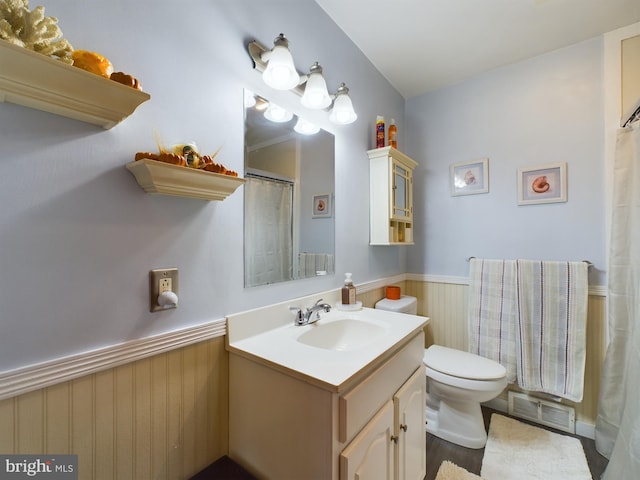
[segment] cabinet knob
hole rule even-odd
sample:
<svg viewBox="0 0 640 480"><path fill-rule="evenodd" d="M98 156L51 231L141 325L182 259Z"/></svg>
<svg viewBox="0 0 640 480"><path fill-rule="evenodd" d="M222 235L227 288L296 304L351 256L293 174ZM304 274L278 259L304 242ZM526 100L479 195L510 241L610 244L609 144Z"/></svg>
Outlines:
<svg viewBox="0 0 640 480"><path fill-rule="evenodd" d="M398 443L399 437L394 435L391 435L390 439L395 443Z"/></svg>
<svg viewBox="0 0 640 480"><path fill-rule="evenodd" d="M399 428L405 432L407 431L408 427L406 424L401 424Z"/></svg>

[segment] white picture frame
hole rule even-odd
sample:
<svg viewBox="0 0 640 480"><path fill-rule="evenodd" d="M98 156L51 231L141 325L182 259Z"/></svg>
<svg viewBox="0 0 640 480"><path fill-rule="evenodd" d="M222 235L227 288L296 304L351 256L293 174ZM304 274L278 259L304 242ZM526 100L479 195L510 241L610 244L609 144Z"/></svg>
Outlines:
<svg viewBox="0 0 640 480"><path fill-rule="evenodd" d="M483 158L474 161L466 162L460 162L450 165L451 196L455 196L489 193L489 179L488 158Z"/></svg>
<svg viewBox="0 0 640 480"><path fill-rule="evenodd" d="M312 214L312 218L327 218L332 216L331 193L324 193L320 194L313 195Z"/></svg>
<svg viewBox="0 0 640 480"><path fill-rule="evenodd" d="M518 169L518 205L526 205L567 202L567 162L545 164L533 167L523 167Z"/></svg>

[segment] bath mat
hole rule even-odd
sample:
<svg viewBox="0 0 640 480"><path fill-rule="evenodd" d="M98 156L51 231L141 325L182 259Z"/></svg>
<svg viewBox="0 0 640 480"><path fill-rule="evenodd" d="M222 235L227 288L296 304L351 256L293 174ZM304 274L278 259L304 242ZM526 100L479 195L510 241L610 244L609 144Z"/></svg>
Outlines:
<svg viewBox="0 0 640 480"><path fill-rule="evenodd" d="M437 473L435 480L481 480L481 477L469 472L463 468L458 466L450 461L445 460L442 463Z"/></svg>
<svg viewBox="0 0 640 480"><path fill-rule="evenodd" d="M492 414L491 418L487 443L485 448L481 471L481 477L492 480L531 480L535 479L546 480L592 480L591 475L581 443L577 438L559 434L540 428L497 414Z"/></svg>

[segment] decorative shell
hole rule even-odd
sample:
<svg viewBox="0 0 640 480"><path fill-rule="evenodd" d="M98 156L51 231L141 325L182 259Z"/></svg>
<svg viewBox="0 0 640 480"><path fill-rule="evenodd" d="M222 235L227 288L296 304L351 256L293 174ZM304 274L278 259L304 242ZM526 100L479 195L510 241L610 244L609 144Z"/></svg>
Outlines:
<svg viewBox="0 0 640 480"><path fill-rule="evenodd" d="M44 17L44 6L37 6L33 11L29 10L28 0L0 0L0 38L14 44L60 60L71 65L73 61L71 56L73 48L66 39L62 39L63 35L57 24L59 20L55 17Z"/></svg>

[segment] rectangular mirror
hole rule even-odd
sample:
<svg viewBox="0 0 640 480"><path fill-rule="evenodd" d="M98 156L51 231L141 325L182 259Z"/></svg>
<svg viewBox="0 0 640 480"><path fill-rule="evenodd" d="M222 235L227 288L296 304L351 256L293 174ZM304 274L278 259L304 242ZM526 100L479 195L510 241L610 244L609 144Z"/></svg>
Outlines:
<svg viewBox="0 0 640 480"><path fill-rule="evenodd" d="M320 129L313 133L300 133L299 117L280 117L281 121L269 120L264 114L275 107L268 99L245 91L245 168L244 203L244 248L245 288L334 273L335 227L333 206L334 186L334 135Z"/></svg>

